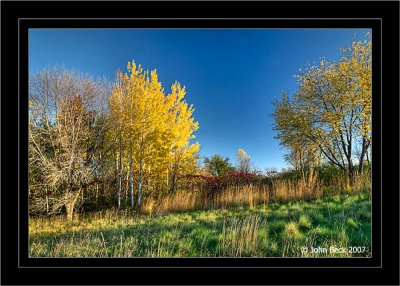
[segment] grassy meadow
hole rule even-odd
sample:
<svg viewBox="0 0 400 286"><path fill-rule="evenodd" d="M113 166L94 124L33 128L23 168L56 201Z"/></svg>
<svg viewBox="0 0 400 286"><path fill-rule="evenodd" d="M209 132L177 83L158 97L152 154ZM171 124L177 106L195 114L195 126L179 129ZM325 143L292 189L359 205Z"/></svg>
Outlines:
<svg viewBox="0 0 400 286"><path fill-rule="evenodd" d="M215 209L182 210L164 214L139 214L126 210L117 212L109 210L81 215L69 223L64 216L45 218L29 218L29 257L358 257L369 257L371 253L371 193L363 191L358 193L333 195L310 199L281 201L265 203L236 205ZM359 247L352 249L354 253L349 253L349 247ZM336 253L330 251L331 246L336 248ZM302 247L307 248L307 252L301 251ZM319 249L319 251L313 252L312 248Z"/></svg>

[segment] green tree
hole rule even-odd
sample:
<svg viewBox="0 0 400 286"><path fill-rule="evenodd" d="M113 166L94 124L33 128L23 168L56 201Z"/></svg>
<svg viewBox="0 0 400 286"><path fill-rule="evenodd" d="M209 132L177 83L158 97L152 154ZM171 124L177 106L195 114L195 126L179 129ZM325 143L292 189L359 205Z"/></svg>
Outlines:
<svg viewBox="0 0 400 286"><path fill-rule="evenodd" d="M230 162L228 157L223 158L222 156L217 154L218 155L214 155L210 158L205 157L204 160L204 164L207 171L214 176L218 177L223 175L228 172L234 170L234 169Z"/></svg>

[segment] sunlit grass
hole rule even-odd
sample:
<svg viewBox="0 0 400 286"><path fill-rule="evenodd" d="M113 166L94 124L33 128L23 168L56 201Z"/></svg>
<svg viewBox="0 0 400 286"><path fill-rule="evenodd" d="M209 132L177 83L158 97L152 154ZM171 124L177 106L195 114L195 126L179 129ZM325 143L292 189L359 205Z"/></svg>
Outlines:
<svg viewBox="0 0 400 286"><path fill-rule="evenodd" d="M340 195L308 201L296 201L284 203L272 203L212 210L201 210L158 215L142 215L126 212L119 213L108 211L83 216L69 224L64 217L42 218L29 219L29 252L31 257L283 257L312 257L331 256L335 257L362 256L370 256L371 208L370 193L361 193L356 195ZM332 247L366 246L368 250L360 254L339 253L301 253L301 247L313 248L318 246L327 248Z"/></svg>

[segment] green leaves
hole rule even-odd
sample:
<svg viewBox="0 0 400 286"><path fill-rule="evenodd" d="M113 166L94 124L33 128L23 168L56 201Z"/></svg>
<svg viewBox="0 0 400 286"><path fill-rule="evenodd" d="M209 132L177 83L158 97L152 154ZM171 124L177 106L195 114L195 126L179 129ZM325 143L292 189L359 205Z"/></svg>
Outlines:
<svg viewBox="0 0 400 286"><path fill-rule="evenodd" d="M214 176L218 177L223 175L228 172L233 170L233 167L229 161L228 157L223 158L222 156L218 155L214 155L210 158L204 158L204 164L208 172Z"/></svg>

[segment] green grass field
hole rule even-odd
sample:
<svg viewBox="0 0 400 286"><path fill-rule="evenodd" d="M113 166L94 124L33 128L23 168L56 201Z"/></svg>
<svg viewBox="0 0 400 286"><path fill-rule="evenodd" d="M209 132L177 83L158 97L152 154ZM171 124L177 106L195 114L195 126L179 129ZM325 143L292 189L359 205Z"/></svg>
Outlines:
<svg viewBox="0 0 400 286"><path fill-rule="evenodd" d="M343 195L309 201L297 201L285 203L276 203L254 207L174 213L160 216L117 214L110 211L82 216L72 223L67 223L63 217L30 219L29 230L30 235L29 246L30 257L303 257L349 257L356 256L369 257L371 253L371 202L370 193L361 193L354 195ZM311 252L314 247L319 252ZM335 249L337 253L330 252Z"/></svg>

